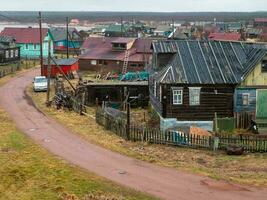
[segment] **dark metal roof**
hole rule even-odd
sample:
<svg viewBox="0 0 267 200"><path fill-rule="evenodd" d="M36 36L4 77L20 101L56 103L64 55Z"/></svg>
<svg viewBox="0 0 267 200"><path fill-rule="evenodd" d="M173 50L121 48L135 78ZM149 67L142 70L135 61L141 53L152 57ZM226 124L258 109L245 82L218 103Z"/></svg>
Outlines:
<svg viewBox="0 0 267 200"><path fill-rule="evenodd" d="M50 32L52 35L54 39L54 41L60 41L65 40L67 39L66 28L60 27L52 27L51 29L50 27ZM69 35L71 38L71 40L82 41L82 39L78 31L74 28L69 28L68 33L69 31Z"/></svg>
<svg viewBox="0 0 267 200"><path fill-rule="evenodd" d="M204 84L235 84L240 83L243 79L266 54L266 48L260 44L249 44L238 42L214 41L162 41L160 42L153 43L154 51L157 53L173 53L175 54L173 58L167 66L155 75L156 79L160 82L171 83L181 83Z"/></svg>

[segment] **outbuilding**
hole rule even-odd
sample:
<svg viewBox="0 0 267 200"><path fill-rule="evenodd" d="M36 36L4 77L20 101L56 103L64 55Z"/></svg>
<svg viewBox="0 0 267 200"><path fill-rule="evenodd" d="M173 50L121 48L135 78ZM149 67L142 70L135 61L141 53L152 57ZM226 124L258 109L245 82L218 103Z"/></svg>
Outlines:
<svg viewBox="0 0 267 200"><path fill-rule="evenodd" d="M78 60L75 58L67 58L63 59L57 59L51 60L51 77L55 77L58 74L62 74L62 72L66 75L67 75L72 72L77 71L79 69L78 64ZM44 65L44 76L48 76L48 62L49 61L45 60ZM61 69L61 70L58 68L59 66Z"/></svg>

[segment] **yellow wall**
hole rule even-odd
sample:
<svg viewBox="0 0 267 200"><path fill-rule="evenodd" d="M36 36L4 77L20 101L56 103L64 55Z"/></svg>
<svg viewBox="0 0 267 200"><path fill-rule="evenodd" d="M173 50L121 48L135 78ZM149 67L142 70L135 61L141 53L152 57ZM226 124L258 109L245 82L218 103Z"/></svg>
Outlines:
<svg viewBox="0 0 267 200"><path fill-rule="evenodd" d="M241 84L241 86L252 86L267 85L267 72L262 73L261 70L261 63L259 63L254 69L254 70L250 72L250 73Z"/></svg>

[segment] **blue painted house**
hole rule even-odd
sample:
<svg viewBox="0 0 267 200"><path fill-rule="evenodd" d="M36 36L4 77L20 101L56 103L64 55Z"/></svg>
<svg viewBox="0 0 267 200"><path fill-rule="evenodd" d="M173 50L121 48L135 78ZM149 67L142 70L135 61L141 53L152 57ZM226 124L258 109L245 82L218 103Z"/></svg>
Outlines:
<svg viewBox="0 0 267 200"><path fill-rule="evenodd" d="M54 48L55 52L59 53L63 53L66 52L67 48L68 47L71 52L77 52L80 48L83 42L83 39L79 32L74 28L69 28L68 33L68 37L69 39L67 41L67 33L66 28L60 27L54 27L50 29L51 34L54 40Z"/></svg>
<svg viewBox="0 0 267 200"><path fill-rule="evenodd" d="M20 56L23 58L27 58L36 59L40 57L40 33L39 28L34 28L30 27L26 28L19 28L7 27L2 31L0 35L5 36L9 36L15 38L17 44L20 48ZM51 50L51 54L52 56L54 52L53 49L53 38L48 28L43 28L42 31L42 38L43 52L43 56L46 57L48 56L48 42L50 41Z"/></svg>

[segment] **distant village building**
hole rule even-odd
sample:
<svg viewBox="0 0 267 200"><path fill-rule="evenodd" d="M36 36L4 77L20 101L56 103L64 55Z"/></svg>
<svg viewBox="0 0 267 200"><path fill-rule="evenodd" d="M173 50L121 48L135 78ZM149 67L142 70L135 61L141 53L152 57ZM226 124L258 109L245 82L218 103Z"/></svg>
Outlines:
<svg viewBox="0 0 267 200"><path fill-rule="evenodd" d="M154 37L163 37L168 38L174 31L170 25L159 25L154 31Z"/></svg>
<svg viewBox="0 0 267 200"><path fill-rule="evenodd" d="M213 32L215 33L210 33L208 37L209 40L224 41L240 41L241 39L241 34L236 32L229 32L223 33Z"/></svg>
<svg viewBox="0 0 267 200"><path fill-rule="evenodd" d="M86 70L102 72L112 72L121 73L124 65L125 67L126 65L127 71L140 71L144 70L146 65L150 62L151 58L152 52L150 47L152 42L150 39L132 38L110 37L100 38L102 37L88 37L84 43L81 48L82 53L79 57L79 64L80 70Z"/></svg>
<svg viewBox="0 0 267 200"><path fill-rule="evenodd" d="M149 82L151 103L155 111L159 114L161 121L161 128L165 130L175 126L190 126L195 125L204 128L208 130L212 130L213 124L213 119L216 112L219 117L233 117L235 112L243 111L247 109L256 113L256 118L267 119L267 108L266 103L263 99L267 97L267 65L266 48L262 45L255 45L238 42L216 41L162 41L153 43L153 72ZM257 98L254 93L258 94ZM253 89L246 89L248 87Z"/></svg>
<svg viewBox="0 0 267 200"><path fill-rule="evenodd" d="M255 18L254 21L254 27L267 27L267 18Z"/></svg>
<svg viewBox="0 0 267 200"><path fill-rule="evenodd" d="M67 47L68 47L70 52L79 54L79 50L83 42L83 39L79 32L74 28L69 28L68 35L68 41L67 38L67 33L66 28L60 27L54 27L49 29L53 38L54 43L54 47L55 53L66 53Z"/></svg>
<svg viewBox="0 0 267 200"><path fill-rule="evenodd" d="M5 64L10 62L19 61L20 59L20 49L16 44L16 42L14 38L9 36L4 36L0 35L0 64Z"/></svg>
<svg viewBox="0 0 267 200"><path fill-rule="evenodd" d="M20 53L21 57L26 58L24 57L31 58L39 58L40 56L40 41L39 28L30 28L32 27L24 28L13 28L7 27L2 31L0 35L3 36L8 36L13 37L16 41L17 44L20 48ZM43 56L46 57L48 56L48 43L50 40L51 51L51 55L53 55L53 38L48 28L43 28L42 30L42 34Z"/></svg>

